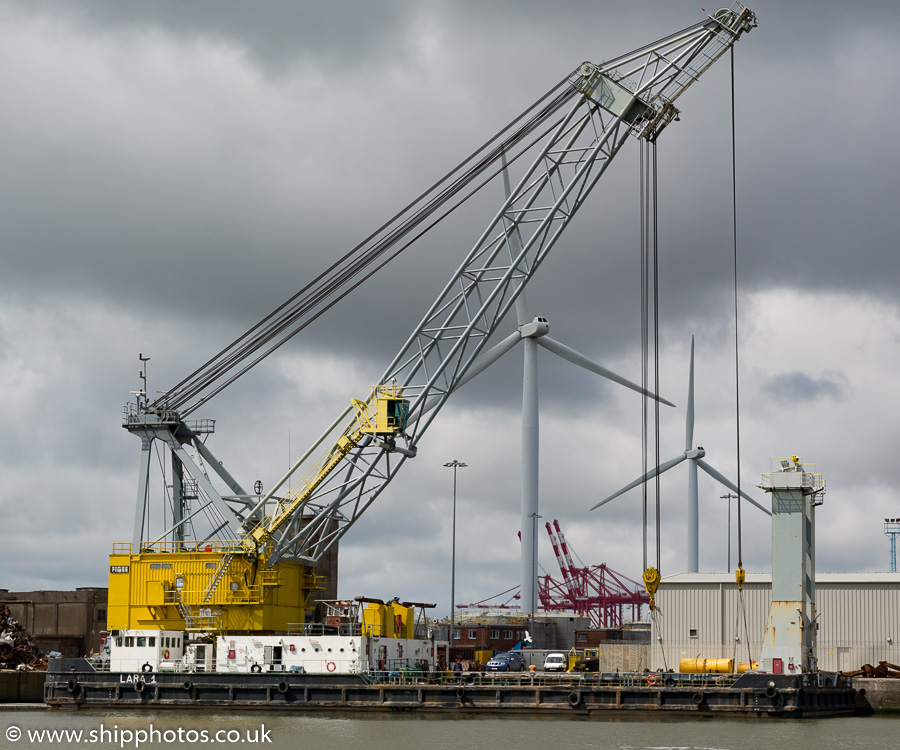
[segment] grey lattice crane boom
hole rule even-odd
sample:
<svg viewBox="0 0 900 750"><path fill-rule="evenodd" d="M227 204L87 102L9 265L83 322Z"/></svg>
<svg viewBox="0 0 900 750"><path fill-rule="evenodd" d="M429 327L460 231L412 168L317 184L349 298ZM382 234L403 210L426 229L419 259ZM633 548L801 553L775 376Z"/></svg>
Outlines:
<svg viewBox="0 0 900 750"><path fill-rule="evenodd" d="M361 428L358 407L350 406L281 480L260 498L245 492L198 438L201 430L191 428L163 398L151 404L144 395L126 409L125 427L142 438L144 456L135 525L135 544L143 544L150 442L157 439L164 441L218 511L221 523L216 532L225 539L246 540L254 528L253 545L271 566L283 555L315 565L378 497L416 447L452 391L462 382L476 358L585 201L629 136L652 141L679 115L674 102L694 81L756 23L754 14L740 4L713 14L700 23L632 53L600 64L585 62L567 77L553 106L541 111L544 143L533 140L514 157L530 156L530 164L383 374L368 403L374 411L377 389L389 388L407 403L403 428L387 433ZM301 486L286 492L281 489L323 447L341 445L341 455L328 460ZM221 497L213 488L206 468L215 471L235 494ZM164 534L181 535L190 515L184 511ZM206 465L197 465L184 448L191 444ZM352 446L341 440L352 433ZM530 124L529 134L542 130Z"/></svg>

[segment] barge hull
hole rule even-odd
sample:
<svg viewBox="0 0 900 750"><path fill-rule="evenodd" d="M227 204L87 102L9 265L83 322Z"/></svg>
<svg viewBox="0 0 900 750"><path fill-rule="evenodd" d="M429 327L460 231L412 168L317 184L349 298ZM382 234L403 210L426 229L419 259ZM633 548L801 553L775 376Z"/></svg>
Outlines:
<svg viewBox="0 0 900 750"><path fill-rule="evenodd" d="M652 685L640 677L615 676L617 684L607 684L614 676L513 677L469 676L461 682L444 682L399 675L375 682L362 675L276 673L244 674L206 673L166 673L134 674L97 672L83 659L60 659L46 677L44 700L50 707L191 708L277 709L311 711L404 712L509 715L586 716L617 712L636 712L685 716L823 717L852 715L865 708L853 688L842 680L823 685L812 675L748 675L731 685L689 684L671 679Z"/></svg>

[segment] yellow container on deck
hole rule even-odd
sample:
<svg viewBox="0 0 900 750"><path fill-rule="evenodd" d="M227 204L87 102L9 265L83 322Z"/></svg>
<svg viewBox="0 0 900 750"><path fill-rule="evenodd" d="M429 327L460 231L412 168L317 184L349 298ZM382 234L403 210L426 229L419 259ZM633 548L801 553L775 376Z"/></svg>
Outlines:
<svg viewBox="0 0 900 750"><path fill-rule="evenodd" d="M683 658L680 662L680 673L734 673L734 659L689 659Z"/></svg>
<svg viewBox="0 0 900 750"><path fill-rule="evenodd" d="M758 670L759 667L758 662L754 661L752 662L739 662L736 669L737 673L743 673L752 670Z"/></svg>

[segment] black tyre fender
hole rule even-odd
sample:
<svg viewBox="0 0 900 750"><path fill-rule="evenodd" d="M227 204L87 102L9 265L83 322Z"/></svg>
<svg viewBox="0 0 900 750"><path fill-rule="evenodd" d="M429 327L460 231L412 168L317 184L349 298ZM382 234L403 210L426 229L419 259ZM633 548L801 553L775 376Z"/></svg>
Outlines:
<svg viewBox="0 0 900 750"><path fill-rule="evenodd" d="M465 698L466 692L465 688L463 687L458 687L456 691L456 696L458 700L462 700Z"/></svg>
<svg viewBox="0 0 900 750"><path fill-rule="evenodd" d="M146 687L146 683L141 680L137 680L139 681L134 682L134 688L135 692L140 693L144 691Z"/></svg>
<svg viewBox="0 0 900 750"><path fill-rule="evenodd" d="M70 678L66 684L66 691L72 694L77 693L79 689L79 685L76 679Z"/></svg>
<svg viewBox="0 0 900 750"><path fill-rule="evenodd" d="M582 701L582 697L580 691L573 691L568 694L567 700L570 706L574 708L580 705Z"/></svg>
<svg viewBox="0 0 900 750"><path fill-rule="evenodd" d="M251 665L250 671L253 673L259 673L263 670L262 669L260 665L256 663L255 663Z"/></svg>
<svg viewBox="0 0 900 750"><path fill-rule="evenodd" d="M153 672L153 668L151 664L149 663L144 663L141 668L142 673L146 674L150 674Z"/></svg>
<svg viewBox="0 0 900 750"><path fill-rule="evenodd" d="M288 692L289 686L286 681L280 681L277 686L277 690L280 694L284 694Z"/></svg>
<svg viewBox="0 0 900 750"><path fill-rule="evenodd" d="M778 696L778 692L776 688L770 685L766 687L765 692L765 696L770 699L774 699Z"/></svg>
<svg viewBox="0 0 900 750"><path fill-rule="evenodd" d="M192 689L193 685L191 681L187 680L182 683L182 687L185 691L189 691Z"/></svg>
<svg viewBox="0 0 900 750"><path fill-rule="evenodd" d="M698 692L693 694L692 699L693 703L698 706L702 705L705 700L705 697L703 693Z"/></svg>

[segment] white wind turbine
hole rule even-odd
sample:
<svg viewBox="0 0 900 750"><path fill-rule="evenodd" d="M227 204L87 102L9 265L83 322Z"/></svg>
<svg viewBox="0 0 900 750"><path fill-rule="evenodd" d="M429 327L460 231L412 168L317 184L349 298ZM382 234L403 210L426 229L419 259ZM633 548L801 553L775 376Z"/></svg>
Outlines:
<svg viewBox="0 0 900 750"><path fill-rule="evenodd" d="M610 501L686 460L688 461L688 532L687 537L688 559L688 572L699 572L699 509L698 486L698 467L719 482L770 516L771 512L761 505L714 468L704 461L705 451L702 446L693 447L694 413L694 339L692 335L688 391L686 413L685 448L683 453L651 470L626 486L593 506L590 510L594 510Z"/></svg>
<svg viewBox="0 0 900 750"><path fill-rule="evenodd" d="M549 323L546 317L529 318L527 310L525 288L514 301L518 325L515 331L478 357L470 366L464 377L455 386L454 391L478 375L512 349L521 341L524 345L523 393L522 408L522 491L520 527L521 533L521 600L527 614L533 614L536 608L537 569L536 534L539 504L539 409L538 386L538 346L542 347L559 357L588 371L608 379L669 406L675 405L613 372L566 345L549 337ZM519 238L515 224L508 228L510 243L515 251ZM508 198L510 191L509 180L504 158L504 185Z"/></svg>

